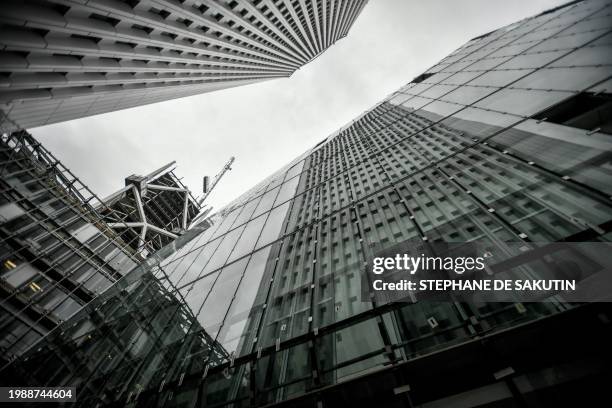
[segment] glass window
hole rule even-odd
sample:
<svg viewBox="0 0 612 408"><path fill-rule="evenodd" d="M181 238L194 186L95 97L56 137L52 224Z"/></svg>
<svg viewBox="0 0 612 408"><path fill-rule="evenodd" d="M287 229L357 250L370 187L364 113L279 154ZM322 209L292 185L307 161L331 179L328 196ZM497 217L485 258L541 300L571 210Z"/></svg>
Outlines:
<svg viewBox="0 0 612 408"><path fill-rule="evenodd" d="M566 32L562 32L556 37L547 39L530 49L530 52L544 52L557 50L578 48L602 34L605 30L598 31L577 33L568 36Z"/></svg>
<svg viewBox="0 0 612 408"><path fill-rule="evenodd" d="M482 72L468 71L466 72L459 72L447 78L442 82L443 84L458 85L462 85L471 80L477 76L482 74Z"/></svg>
<svg viewBox="0 0 612 408"><path fill-rule="evenodd" d="M215 337L220 327L232 301L242 275L248 261L247 257L223 268L220 275L213 286L201 309L198 314L197 319L208 334Z"/></svg>
<svg viewBox="0 0 612 408"><path fill-rule="evenodd" d="M277 239L281 231L285 217L291 203L287 202L271 211L257 243L257 247L259 248Z"/></svg>
<svg viewBox="0 0 612 408"><path fill-rule="evenodd" d="M444 117L449 116L463 108L464 106L441 101L435 101L430 104L424 107L423 110L425 111L434 113L440 116L440 118Z"/></svg>
<svg viewBox="0 0 612 408"><path fill-rule="evenodd" d="M496 69L518 69L539 68L562 56L567 51L552 51L550 52L544 52L540 53L519 55L500 65Z"/></svg>
<svg viewBox="0 0 612 408"><path fill-rule="evenodd" d="M280 188L278 187L274 189L265 193L262 198L252 216L252 218L256 217L261 214L270 210Z"/></svg>
<svg viewBox="0 0 612 408"><path fill-rule="evenodd" d="M429 88L420 94L419 96L429 98L435 99L457 88L456 86L452 85L434 85Z"/></svg>
<svg viewBox="0 0 612 408"><path fill-rule="evenodd" d="M595 18L594 16L589 18L582 21L576 21L576 23L565 30L565 32L583 32L593 30L610 29L610 21L609 12L604 7L600 12L604 16Z"/></svg>
<svg viewBox="0 0 612 408"><path fill-rule="evenodd" d="M407 100L411 98L412 90L408 91L409 94L402 93L398 93L393 96L387 100L387 102L393 105L400 105Z"/></svg>
<svg viewBox="0 0 612 408"><path fill-rule="evenodd" d="M257 324L263 303L265 302L265 291L261 288L268 283L262 281L271 246L252 254L233 302L226 318L218 340L228 352L237 351L237 355L241 355L250 352L252 339L256 336Z"/></svg>
<svg viewBox="0 0 612 408"><path fill-rule="evenodd" d="M51 281L47 277L42 274L37 274L32 276L32 279L28 281L24 281L24 287L23 285L19 293L29 299L32 299L42 294L52 286Z"/></svg>
<svg viewBox="0 0 612 408"><path fill-rule="evenodd" d="M317 337L315 343L317 357L320 369L328 373L325 377L331 382L341 381L343 378L352 376L361 371L367 370L377 366L381 366L389 360L383 356L384 343L377 325L376 319L372 318L329 334ZM359 358L376 351L381 352L368 358Z"/></svg>
<svg viewBox="0 0 612 408"><path fill-rule="evenodd" d="M169 275L170 280L178 287L182 286L192 281L200 276L204 268L210 260L211 256L219 245L221 241L214 241L209 243L187 255L185 258Z"/></svg>
<svg viewBox="0 0 612 408"><path fill-rule="evenodd" d="M612 75L612 67L609 66L605 67L583 67L561 68L546 68L539 70L528 76L512 84L512 88L541 89L546 90L550 89L568 91L580 91L601 81Z"/></svg>
<svg viewBox="0 0 612 408"><path fill-rule="evenodd" d="M111 285L111 281L100 273L96 273L96 274L84 283L84 286L95 293L100 293L102 292Z"/></svg>
<svg viewBox="0 0 612 408"><path fill-rule="evenodd" d="M448 94L440 98L443 100L448 101L465 105L469 105L478 100L490 94L496 90L495 88L485 87L477 87L465 85L453 91Z"/></svg>
<svg viewBox="0 0 612 408"><path fill-rule="evenodd" d="M573 189L559 177L549 175L527 164L518 161L499 152L481 147L447 159L441 166L443 171L454 176L456 181L481 201L495 210L496 214L535 242L547 242L565 238L584 229L587 223L597 225L609 219L608 205L602 202Z"/></svg>
<svg viewBox="0 0 612 408"><path fill-rule="evenodd" d="M452 344L468 337L467 327L460 325L463 318L451 302L435 302L429 301L404 305L392 314L397 319L395 322L385 319L390 332L397 332L400 338L394 341L408 340L403 350L409 358L444 347L448 347ZM432 327L430 318L435 320L437 327Z"/></svg>
<svg viewBox="0 0 612 408"><path fill-rule="evenodd" d="M471 107L469 107L454 114L451 118L445 119L444 124L450 124L453 118L458 118L467 121L474 122L476 126L465 129L461 127L458 129L469 132L471 135L483 137L490 135L496 131L520 121L521 117L513 115L491 111L486 111L482 109ZM459 127L459 124L453 123L452 126ZM492 126L481 126L484 124L490 125Z"/></svg>
<svg viewBox="0 0 612 408"><path fill-rule="evenodd" d="M469 60L463 60L450 64L445 69L444 67L444 71L451 72L458 72L463 70L467 67L473 63L473 61Z"/></svg>
<svg viewBox="0 0 612 408"><path fill-rule="evenodd" d="M72 235L78 240L82 243L84 243L87 241L92 237L100 232L93 224L89 223L87 223L74 232Z"/></svg>
<svg viewBox="0 0 612 408"><path fill-rule="evenodd" d="M499 57L497 58L487 58L479 60L469 67L469 71L486 71L498 66L511 58L512 57ZM517 68L522 68L521 66Z"/></svg>
<svg viewBox="0 0 612 408"><path fill-rule="evenodd" d="M590 45L599 46L601 45L608 46L612 45L612 33L609 33L605 35L592 42L592 44ZM608 31L608 29L607 29L603 31Z"/></svg>
<svg viewBox="0 0 612 408"><path fill-rule="evenodd" d="M298 184L300 180L299 176L291 179L285 182L281 187L278 195L275 201L274 207L279 205L283 203L290 199L295 195Z"/></svg>
<svg viewBox="0 0 612 408"><path fill-rule="evenodd" d="M193 314L197 315L203 303L208 296L213 285L219 274L219 272L217 271L201 278L186 288L183 288L179 291L183 294L185 302Z"/></svg>
<svg viewBox="0 0 612 408"><path fill-rule="evenodd" d="M108 241L107 237L101 234L96 237L88 242L88 246L93 250L97 252L98 250L102 245L107 243Z"/></svg>
<svg viewBox="0 0 612 408"><path fill-rule="evenodd" d="M523 90L511 89L503 89L474 104L478 107L495 110L501 112L525 116L530 116L572 95L566 92L554 91Z"/></svg>
<svg viewBox="0 0 612 408"><path fill-rule="evenodd" d="M182 271L189 267L189 266L202 250L202 248L209 247L216 248L220 243L222 238L221 238L200 246L196 246L194 241L192 247L187 245L183 248L187 251L180 251L178 256L168 263L164 263L160 265L161 269L175 282L179 279Z"/></svg>
<svg viewBox="0 0 612 408"><path fill-rule="evenodd" d="M411 95L416 96L420 94L424 91L432 87L432 85L433 84L425 82L427 83L423 83L415 84L408 90L404 93Z"/></svg>
<svg viewBox="0 0 612 408"><path fill-rule="evenodd" d="M234 223L235 226L239 226L243 224L248 221L251 217L255 209L258 204L261 197L259 197L252 200L250 201L245 204L243 209L238 217Z"/></svg>
<svg viewBox="0 0 612 408"><path fill-rule="evenodd" d="M39 270L28 263L20 263L20 261L14 260L4 260L6 266L8 261L10 265L14 264L18 266L12 268L2 276L4 280L15 288L19 287L39 273Z"/></svg>
<svg viewBox="0 0 612 408"><path fill-rule="evenodd" d="M537 115L531 116L535 119L564 125L582 129L592 133L600 132L612 134L612 94L595 94L583 92L566 99L550 108L540 112Z"/></svg>
<svg viewBox="0 0 612 408"><path fill-rule="evenodd" d="M42 307L47 310L51 310L65 298L69 296L68 294L59 289L55 288L51 288L50 290L46 291L46 293L37 303Z"/></svg>
<svg viewBox="0 0 612 408"><path fill-rule="evenodd" d="M94 267L93 267L89 264L84 264L72 274L71 278L77 282L81 283L83 282L91 276L95 271Z"/></svg>
<svg viewBox="0 0 612 408"><path fill-rule="evenodd" d="M278 172L273 176L269 178L269 182L266 188L266 191L269 191L280 185L283 181L284 180L285 172L283 168L282 170Z"/></svg>
<svg viewBox="0 0 612 408"><path fill-rule="evenodd" d="M418 96L409 99L401 105L403 107L415 110L420 108L429 103L433 101L432 100L427 98L419 97Z"/></svg>
<svg viewBox="0 0 612 408"><path fill-rule="evenodd" d="M61 320L66 320L80 309L81 305L74 300L72 298L68 297L52 312L57 315Z"/></svg>
<svg viewBox="0 0 612 408"><path fill-rule="evenodd" d="M493 53L487 56L491 58L493 57L512 56L517 55L534 45L534 43L522 42L524 40L529 41L523 37L519 40L523 43L515 44L510 44L502 47Z"/></svg>
<svg viewBox="0 0 612 408"><path fill-rule="evenodd" d="M21 207L14 203L8 203L0 206L0 223L6 222L25 214L25 211Z"/></svg>
<svg viewBox="0 0 612 408"><path fill-rule="evenodd" d="M285 180L289 180L302 172L305 162L306 161L302 160L297 164L295 165L290 169L289 170L286 175Z"/></svg>
<svg viewBox="0 0 612 408"><path fill-rule="evenodd" d="M166 267L181 260L188 253L193 249L197 247L199 242L202 241L203 243L207 242L208 238L203 236L206 236L206 231L210 231L210 228L205 231L201 232L197 237L191 240L176 251L173 252L168 256L161 261L160 266L162 267ZM173 266L168 267L173 269Z"/></svg>
<svg viewBox="0 0 612 408"><path fill-rule="evenodd" d="M243 226L233 230L224 236L223 240L212 256L209 261L204 268L203 274L206 274L215 270L223 266L235 245L242 232L245 228L244 224Z"/></svg>
<svg viewBox="0 0 612 408"><path fill-rule="evenodd" d="M610 92L611 89L612 91L612 78L598 84L597 85L590 88L589 87L589 92L594 93L606 92Z"/></svg>
<svg viewBox="0 0 612 408"><path fill-rule="evenodd" d="M491 142L499 145L501 149L508 150L527 161L531 161L552 170L571 177L585 184L608 194L612 194L612 185L610 181L612 177L612 142L608 136L596 133L588 136L580 129L544 122L539 123L534 120L529 120L518 125L513 130L501 133L493 138Z"/></svg>
<svg viewBox="0 0 612 408"><path fill-rule="evenodd" d="M439 72L432 75L424 81L424 82L432 84L442 83L446 82L443 80L448 77L454 74L451 73Z"/></svg>
<svg viewBox="0 0 612 408"><path fill-rule="evenodd" d="M247 223L243 233L239 239L228 260L230 262L243 256L252 251L258 238L268 214L264 214Z"/></svg>
<svg viewBox="0 0 612 408"><path fill-rule="evenodd" d="M243 209L243 207L239 207L235 209L228 214L224 216L223 220L211 238L214 239L226 233L233 225L235 220Z"/></svg>
<svg viewBox="0 0 612 408"><path fill-rule="evenodd" d="M470 85L489 86L502 87L528 74L531 70L496 70L487 72L476 78L469 83Z"/></svg>

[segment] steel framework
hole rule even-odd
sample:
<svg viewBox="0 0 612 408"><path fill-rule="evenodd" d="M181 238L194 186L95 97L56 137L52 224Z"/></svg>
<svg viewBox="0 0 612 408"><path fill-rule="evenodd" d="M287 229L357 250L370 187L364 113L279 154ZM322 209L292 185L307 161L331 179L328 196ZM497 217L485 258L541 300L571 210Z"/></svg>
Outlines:
<svg viewBox="0 0 612 408"><path fill-rule="evenodd" d="M117 230L121 236L133 243L133 249L145 256L160 249L186 231L191 222L200 212L201 207L189 190L174 173L175 162L173 161L144 176L133 175L126 178L125 182L126 186L103 200L105 208L101 211L109 226Z"/></svg>

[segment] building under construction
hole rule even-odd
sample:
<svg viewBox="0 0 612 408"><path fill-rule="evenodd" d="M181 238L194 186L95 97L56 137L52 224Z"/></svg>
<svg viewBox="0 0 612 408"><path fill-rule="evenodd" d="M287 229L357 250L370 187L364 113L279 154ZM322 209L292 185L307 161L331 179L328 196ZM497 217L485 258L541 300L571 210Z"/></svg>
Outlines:
<svg viewBox="0 0 612 408"><path fill-rule="evenodd" d="M171 242L184 232L200 211L200 206L189 190L174 173L175 162L171 162L145 176L131 175L125 179L125 187L108 197L100 207L100 211L108 225L117 231L126 242L130 242L131 248L146 257L150 253L155 252Z"/></svg>

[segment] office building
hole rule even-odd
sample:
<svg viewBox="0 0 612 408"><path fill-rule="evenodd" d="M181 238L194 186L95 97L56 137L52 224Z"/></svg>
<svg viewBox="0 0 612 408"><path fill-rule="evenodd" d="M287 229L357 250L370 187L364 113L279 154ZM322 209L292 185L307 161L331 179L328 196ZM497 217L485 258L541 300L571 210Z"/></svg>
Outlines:
<svg viewBox="0 0 612 408"><path fill-rule="evenodd" d="M108 292L0 372L23 385L77 386L80 406L183 407L374 407L457 407L578 406L606 400L611 376L612 309L608 303L577 304L556 293L539 302L485 302L442 297L436 301L388 303L362 298L362 273L371 256L400 243L481 242L497 258L527 273L540 273L564 260L554 253L547 254L544 264L529 262L541 242L609 242L612 228L611 140L612 17L611 1L572 2L473 39L359 117L325 139L223 209L191 229L117 282ZM162 288L194 317L178 333L163 312L166 299L146 295L125 303L121 299L148 287ZM606 251L589 258L573 256L574 271L588 271ZM143 316L136 316L140 304L148 304ZM518 243L522 252L516 253L510 243ZM156 331L138 327L150 322ZM102 314L106 304L115 306Z"/></svg>
<svg viewBox="0 0 612 408"><path fill-rule="evenodd" d="M206 92L289 76L347 34L368 0L319 0L315 1L261 0L187 0L183 1L149 0L78 1L74 0L4 0L0 9L0 108L9 118L15 129L29 128Z"/></svg>
<svg viewBox="0 0 612 408"><path fill-rule="evenodd" d="M0 315L2 361L10 360L73 314L137 265L143 259L106 224L94 206L100 202L97 196L25 130L2 136L0 147L1 180L0 229L1 238Z"/></svg>
<svg viewBox="0 0 612 408"><path fill-rule="evenodd" d="M2 263L0 277L0 317L2 362L14 358L109 287L146 258L149 253L155 252L174 241L199 212L200 207L174 173L173 162L145 176L131 176L126 179L126 187L104 200L100 199L68 169L25 130L2 135L1 144L0 258Z"/></svg>

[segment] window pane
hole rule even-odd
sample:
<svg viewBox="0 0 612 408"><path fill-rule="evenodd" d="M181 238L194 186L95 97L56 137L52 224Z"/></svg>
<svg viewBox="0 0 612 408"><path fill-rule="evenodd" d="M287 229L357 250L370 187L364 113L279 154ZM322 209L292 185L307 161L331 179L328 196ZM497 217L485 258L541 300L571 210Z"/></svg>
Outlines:
<svg viewBox="0 0 612 408"><path fill-rule="evenodd" d="M259 248L277 239L278 238L286 215L288 210L291 203L287 202L271 211L269 216L263 229L260 237L257 243L257 247Z"/></svg>
<svg viewBox="0 0 612 408"><path fill-rule="evenodd" d="M474 105L482 108L495 110L501 112L525 116L529 116L538 112L570 96L570 93L554 91L521 90L513 89L502 89Z"/></svg>
<svg viewBox="0 0 612 408"><path fill-rule="evenodd" d="M229 262L247 254L248 252L252 251L259 236L267 216L266 213L247 223L243 233L239 239L228 261Z"/></svg>

